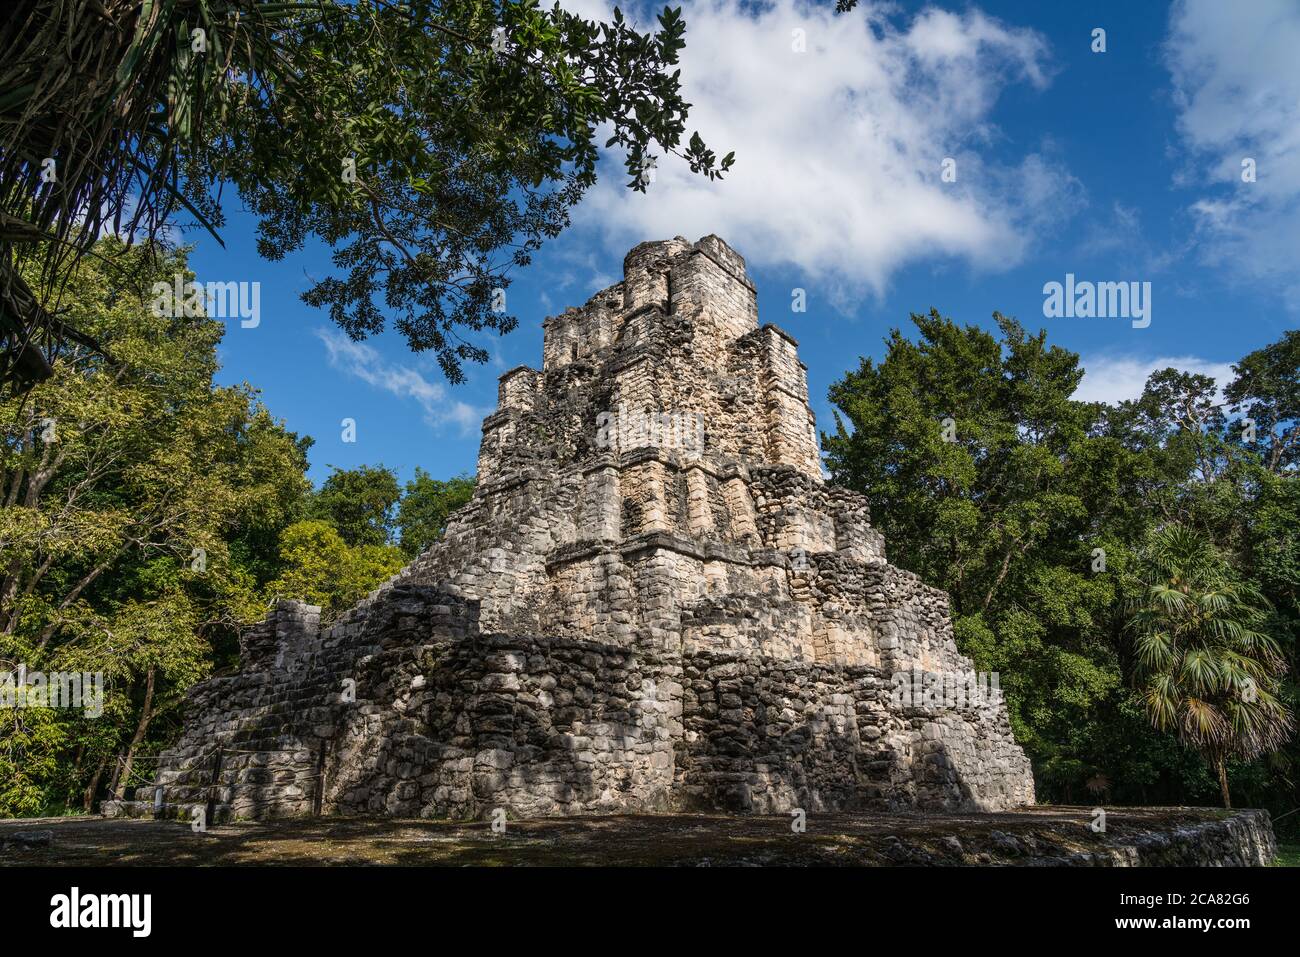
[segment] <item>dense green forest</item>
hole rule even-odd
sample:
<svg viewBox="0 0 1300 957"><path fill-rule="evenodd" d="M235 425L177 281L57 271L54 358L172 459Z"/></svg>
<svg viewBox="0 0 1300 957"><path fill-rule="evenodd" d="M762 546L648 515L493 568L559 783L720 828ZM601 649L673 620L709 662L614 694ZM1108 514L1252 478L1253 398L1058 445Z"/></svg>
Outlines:
<svg viewBox="0 0 1300 957"><path fill-rule="evenodd" d="M1017 738L1033 760L1040 801L1202 805L1221 801L1220 769L1229 781L1233 803L1286 812L1300 804L1294 777L1300 752L1290 734L1300 603L1300 332L1241 357L1221 396L1211 378L1170 368L1151 374L1139 399L1112 405L1072 399L1084 372L1078 357L996 313L997 334L931 314L912 316L917 338L893 330L882 362L866 360L831 387L838 429L822 438L833 480L865 493L892 560L951 594L957 641L980 669L999 672Z"/></svg>
<svg viewBox="0 0 1300 957"><path fill-rule="evenodd" d="M1072 399L1083 373L1077 356L997 315L998 335L931 314L915 316L916 338L894 330L882 361L865 360L830 389L839 427L822 438L833 480L866 493L894 561L951 593L958 642L982 670L999 672L1016 733L1033 759L1041 801L1216 804L1224 798L1284 813L1297 805L1292 719L1300 589L1300 333L1243 356L1221 396L1210 378L1171 369L1152 374L1140 399L1111 406ZM69 352L49 379L0 407L4 431L0 489L0 670L102 671L108 687L103 715L34 707L0 709L0 816L77 812L148 777L152 759L178 730L183 694L195 682L234 664L237 632L278 597L304 597L336 615L434 541L473 488L472 478L435 479L421 470L405 485L383 465L333 471L316 490L306 478L311 439L288 431L250 388L214 385L222 323L199 316L156 316L143 289L186 269L185 255L104 241L77 268L71 318L108 348Z"/></svg>
<svg viewBox="0 0 1300 957"><path fill-rule="evenodd" d="M0 707L0 817L81 810L148 777L151 761L179 728L181 699L193 683L235 663L238 629L262 616L270 600L292 596L320 603L327 617L352 604L439 536L451 512L472 494L472 478L438 481L421 471L405 486L383 465L333 473L314 491L306 475L311 439L291 433L262 405L253 388L214 386L223 323L201 316L156 316L142 290L187 270L183 252L151 257L150 250L104 239L76 268L70 318L96 337L106 350L74 350L55 364L54 374L27 394L0 403L0 495L0 672L102 672L105 677L104 714L94 720L67 709Z"/></svg>

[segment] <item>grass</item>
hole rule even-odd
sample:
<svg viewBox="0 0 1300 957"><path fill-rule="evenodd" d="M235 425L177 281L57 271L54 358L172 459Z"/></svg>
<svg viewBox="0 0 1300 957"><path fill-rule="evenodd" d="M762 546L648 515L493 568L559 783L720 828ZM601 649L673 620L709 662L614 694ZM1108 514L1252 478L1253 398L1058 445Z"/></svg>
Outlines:
<svg viewBox="0 0 1300 957"><path fill-rule="evenodd" d="M1279 844L1277 856L1273 863L1273 866L1280 867L1300 867L1300 844L1293 844Z"/></svg>

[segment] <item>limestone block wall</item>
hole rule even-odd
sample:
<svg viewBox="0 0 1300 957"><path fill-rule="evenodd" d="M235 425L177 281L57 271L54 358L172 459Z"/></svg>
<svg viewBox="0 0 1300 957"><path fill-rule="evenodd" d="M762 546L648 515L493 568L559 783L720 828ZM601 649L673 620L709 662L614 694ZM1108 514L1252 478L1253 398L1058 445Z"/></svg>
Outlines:
<svg viewBox="0 0 1300 957"><path fill-rule="evenodd" d="M797 342L773 325L766 325L760 331L764 339L764 354L767 377L767 396L770 445L768 460L792 465L809 475L820 477L820 458L814 417L808 405L806 368L797 356Z"/></svg>
<svg viewBox="0 0 1300 957"><path fill-rule="evenodd" d="M885 563L885 544L883 535L870 525L869 507L864 497L859 494L843 488L822 486L826 507L834 521L836 550L842 556L850 560L866 563Z"/></svg>
<svg viewBox="0 0 1300 957"><path fill-rule="evenodd" d="M1012 739L1003 713L988 705L931 710L893 707L889 672L863 665L826 665L773 645L721 651L697 641L674 654L603 642L477 634L474 614L462 601L426 589L393 588L364 617L338 625L318 642L317 656L349 629L361 629L349 651L289 668L258 670L203 688L197 703L220 720L191 728L191 740L222 738L228 752L216 795L235 814L260 817L309 812L324 781L320 805L325 812L477 817L499 806L521 815L711 808L761 812L917 807L971 809L1011 806L1033 800L1027 763ZM779 604L733 594L716 602L747 602L754 617L767 616L752 633L786 640ZM178 761L159 777L162 785L207 782L210 768ZM707 629L711 598L687 614L686 635ZM355 677L355 701L344 705L336 699L339 675ZM664 570L664 552L640 557ZM286 642L302 644L290 629L279 629Z"/></svg>
<svg viewBox="0 0 1300 957"><path fill-rule="evenodd" d="M473 500L451 518L443 538L397 576L398 581L453 588L464 599L478 604L484 627L493 630L516 629L533 632L555 621L554 607L543 603L550 590L550 575L547 564L553 554L587 536L592 527L581 524L591 516L592 501L585 497L589 481L579 472L570 470L557 474L520 473L477 487ZM608 498L605 505L616 507Z"/></svg>
<svg viewBox="0 0 1300 957"><path fill-rule="evenodd" d="M274 666L283 667L287 656L292 659L298 657L293 652L311 641L319 629L320 608L291 600L282 600L276 602L265 618L243 632L239 637L241 663L246 670L261 670Z"/></svg>
<svg viewBox="0 0 1300 957"><path fill-rule="evenodd" d="M865 498L849 490L830 487L799 469L786 466L751 469L750 491L756 514L756 528L763 543L769 547L788 552L800 547L805 553L838 552L864 563L885 562L883 537L869 525L869 511Z"/></svg>
<svg viewBox="0 0 1300 957"><path fill-rule="evenodd" d="M759 593L737 591L707 596L682 608L682 653L731 652L765 656L777 661L785 660L816 661L819 655L811 606L787 594L783 582L769 582L767 590Z"/></svg>
<svg viewBox="0 0 1300 957"><path fill-rule="evenodd" d="M624 309L633 310L652 304L666 304L669 300L668 271L674 259L690 252L691 244L680 237L666 242L647 242L634 247L624 259Z"/></svg>
<svg viewBox="0 0 1300 957"><path fill-rule="evenodd" d="M584 488L582 500L582 517L575 534L592 540L604 542L618 541L621 537L622 520L621 507L622 503L620 471L607 461L592 466L584 471Z"/></svg>
<svg viewBox="0 0 1300 957"><path fill-rule="evenodd" d="M479 464L480 481L488 481L534 467L559 468L609 450L595 447L600 413L686 418L697 415L707 425L702 457L715 463L749 461L787 464L817 478L820 472L812 414L807 402L806 371L798 359L795 342L773 326L758 327L755 290L744 274L743 259L714 236L693 245L680 240L642 245L627 255L624 281L598 294L583 307L546 319L543 370L516 368L501 377L498 410L486 420ZM657 443L636 433L619 436L624 454Z"/></svg>
<svg viewBox="0 0 1300 957"><path fill-rule="evenodd" d="M782 451L773 440L773 423L771 411L771 377L764 331L755 329L731 343L721 370L710 420L712 445L724 459L752 463L767 463L782 460L771 457Z"/></svg>
<svg viewBox="0 0 1300 957"><path fill-rule="evenodd" d="M543 368L549 373L557 371L570 363L590 360L613 345L618 329L618 316L623 308L623 284L618 284L597 294L583 308L570 308L560 315L546 319L544 325Z"/></svg>
<svg viewBox="0 0 1300 957"><path fill-rule="evenodd" d="M694 326L702 336L724 344L757 329L757 299L755 287L746 275L743 258L715 237L705 237L671 266L667 274L670 304L674 311L690 317Z"/></svg>
<svg viewBox="0 0 1300 957"><path fill-rule="evenodd" d="M474 639L398 650L373 656L361 664L358 705L350 714L330 764L326 799L329 809L343 813L375 813L404 816L485 817L498 807L516 816L667 811L672 805L674 741L680 737L681 692L678 667L645 652L588 642L492 635Z"/></svg>
<svg viewBox="0 0 1300 957"><path fill-rule="evenodd" d="M536 408L542 382L540 373L526 366L516 368L502 375L499 380L498 391L498 410L515 409L525 411L530 411Z"/></svg>
<svg viewBox="0 0 1300 957"><path fill-rule="evenodd" d="M952 710L899 709L892 704L889 675L867 666L830 666L809 662L763 660L750 655L700 652L683 659L683 744L679 751L676 778L678 800L684 807L721 808L739 812L780 813L799 807L809 811L928 808L958 810L992 810L1033 802L1029 764L994 707Z"/></svg>
<svg viewBox="0 0 1300 957"><path fill-rule="evenodd" d="M606 546L582 546L558 554L553 562L546 597L546 622L552 634L579 637L584 636L620 647L631 647L638 643L638 597L633 578L634 572L625 561L619 547Z"/></svg>
<svg viewBox="0 0 1300 957"><path fill-rule="evenodd" d="M137 789L135 799L142 808L153 809L161 788L162 814L187 816L193 807L211 807L219 820L230 817L265 818L304 815L320 808L322 770L343 716L351 709L345 682L356 675L357 661L385 645L401 645L418 637L452 641L478 630L477 608L455 597L429 589L398 585L387 590L379 602L365 603L323 632L319 628L319 608L292 601L279 601L251 631L254 641L244 643L249 658L235 674L218 676L194 686L188 695L185 730L176 744L160 755L155 783ZM275 635L273 647L262 639Z"/></svg>

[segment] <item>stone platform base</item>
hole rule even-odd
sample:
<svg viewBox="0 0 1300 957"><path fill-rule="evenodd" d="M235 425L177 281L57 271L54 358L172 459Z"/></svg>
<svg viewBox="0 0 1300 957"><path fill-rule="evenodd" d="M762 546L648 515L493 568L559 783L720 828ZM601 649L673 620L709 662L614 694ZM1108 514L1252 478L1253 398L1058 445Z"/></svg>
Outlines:
<svg viewBox="0 0 1300 957"><path fill-rule="evenodd" d="M504 833L494 833L488 823L326 817L211 826L204 834L194 834L188 825L168 820L73 818L0 822L0 847L12 833L37 827L52 834L48 844L30 848L14 842L0 864L56 865L375 864L455 866L615 865L926 866L994 865L1011 866L1262 866L1274 862L1277 849L1269 815L1259 810L1222 811L1202 808L1108 809L1106 834L1090 831L1091 808L1037 807L1019 811L985 814L811 814L804 834L792 834L790 817L651 815L508 821Z"/></svg>

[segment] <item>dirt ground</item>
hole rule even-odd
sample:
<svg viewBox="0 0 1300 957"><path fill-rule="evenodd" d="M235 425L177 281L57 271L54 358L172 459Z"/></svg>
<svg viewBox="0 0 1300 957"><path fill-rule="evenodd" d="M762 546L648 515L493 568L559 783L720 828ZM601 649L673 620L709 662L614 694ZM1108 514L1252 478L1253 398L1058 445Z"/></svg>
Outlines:
<svg viewBox="0 0 1300 957"><path fill-rule="evenodd" d="M507 821L504 833L495 833L488 822L320 818L220 825L198 834L181 822L78 817L0 822L0 865L422 865L455 866L710 865L835 864L844 865L1053 863L1080 852L1124 845L1152 830L1181 828L1221 817L1225 812L1209 809L1115 809L1108 812L1105 835L1090 831L1091 808L1052 807L997 814L945 815L809 814L805 833L793 833L791 817L633 816ZM14 833L36 834L35 843L46 845L30 847Z"/></svg>

